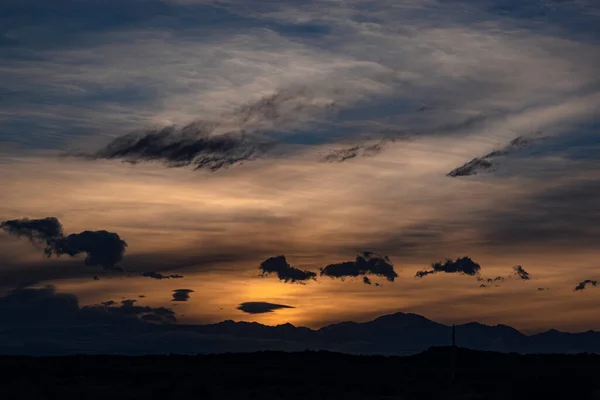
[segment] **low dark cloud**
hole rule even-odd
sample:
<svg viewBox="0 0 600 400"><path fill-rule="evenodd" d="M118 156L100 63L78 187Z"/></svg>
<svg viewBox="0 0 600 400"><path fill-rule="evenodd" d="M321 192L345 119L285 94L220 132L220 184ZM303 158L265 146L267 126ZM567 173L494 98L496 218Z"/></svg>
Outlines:
<svg viewBox="0 0 600 400"><path fill-rule="evenodd" d="M472 276L478 275L481 269L480 265L468 257L463 257L461 258L457 258L455 262L448 258L443 262L439 262L433 263L430 270L426 270L418 271L415 276L421 278L427 275L441 272L448 273L457 273Z"/></svg>
<svg viewBox="0 0 600 400"><path fill-rule="evenodd" d="M520 279L525 280L530 280L531 278L529 273L524 270L522 266L518 265L513 267L514 273L514 275Z"/></svg>
<svg viewBox="0 0 600 400"><path fill-rule="evenodd" d="M372 284L372 282L369 277L365 276L363 278L363 283L370 285Z"/></svg>
<svg viewBox="0 0 600 400"><path fill-rule="evenodd" d="M482 157L475 158L461 166L456 168L448 173L447 176L452 177L458 177L475 175L479 173L492 168L495 166L494 159L500 157L508 155L518 150L528 146L534 141L533 137L527 138L529 137L519 136L511 141L508 145L501 149L493 151Z"/></svg>
<svg viewBox="0 0 600 400"><path fill-rule="evenodd" d="M303 283L307 281L316 279L316 273L311 271L303 270L293 267L288 263L284 255L277 256L271 257L261 262L259 267L262 277L273 273L277 275L278 279L286 283L290 282L293 283Z"/></svg>
<svg viewBox="0 0 600 400"><path fill-rule="evenodd" d="M44 245L44 252L48 257L66 255L73 257L82 253L86 253L85 264L89 266L101 266L107 270L123 270L118 264L122 261L127 245L116 233L103 230L97 231L84 231L80 233L64 236L63 229L58 219L51 217L40 219L30 219L26 218L14 220L8 220L0 223L0 227L10 235L26 238L36 245Z"/></svg>
<svg viewBox="0 0 600 400"><path fill-rule="evenodd" d="M128 254L122 261L122 265L132 277L136 275L143 279L139 274L149 271L158 272L165 276L184 276L186 270L219 271L224 264L237 263L253 263L265 254L272 253L273 247L259 243L253 245L237 242L225 243L220 240L207 239L207 245L201 248L187 248L174 252L166 252L158 250ZM0 266L0 289L8 290L18 286L30 286L50 281L70 279L91 279L94 274L103 279L109 278L114 271L107 271L100 275L96 269L81 267L81 262L75 258L65 257L58 258L20 259L16 257L5 257ZM169 279L178 279L173 277Z"/></svg>
<svg viewBox="0 0 600 400"><path fill-rule="evenodd" d="M141 275L145 277L149 277L155 279L160 280L169 278L168 275L163 275L159 273L155 272L143 272Z"/></svg>
<svg viewBox="0 0 600 400"><path fill-rule="evenodd" d="M136 305L137 301L138 300L126 299L120 302L121 306L114 306L116 302L111 302L107 304L109 302L102 303L101 305L87 306L82 309L87 310L91 310L105 312L115 317L122 318L138 318L145 321L166 324L171 324L176 322L175 312L168 308L162 307L152 308L154 307Z"/></svg>
<svg viewBox="0 0 600 400"><path fill-rule="evenodd" d="M237 309L243 312L251 314L255 314L270 313L276 310L290 308L295 308L287 305L276 304L265 302L245 302L238 305Z"/></svg>
<svg viewBox="0 0 600 400"><path fill-rule="evenodd" d="M572 290L576 291L580 291L586 289L587 286L590 285L595 287L596 285L597 287L597 281L595 280L589 280L589 279L581 282Z"/></svg>
<svg viewBox="0 0 600 400"><path fill-rule="evenodd" d="M351 261L333 264L328 265L320 270L320 275L335 278L356 277L369 274L383 277L392 283L398 276L390 259L386 256L381 256L371 252L363 252L362 254L358 254L355 261Z"/></svg>
<svg viewBox="0 0 600 400"><path fill-rule="evenodd" d="M146 306L135 306L135 301L125 300L119 305L111 300L95 305L80 307L77 297L71 294L58 293L53 286L47 286L40 288L16 288L0 298L0 312L2 316L3 327L24 326L50 327L59 326L72 326L102 324L115 324L121 326L126 322L140 322L147 316L151 316L157 322L167 324L176 322L176 316L172 310L162 307L155 308Z"/></svg>
<svg viewBox="0 0 600 400"><path fill-rule="evenodd" d="M488 284L494 283L497 282L503 282L505 279L506 278L502 276L498 276L493 278L486 278L478 276L477 279L477 281L481 282L485 282Z"/></svg>
<svg viewBox="0 0 600 400"><path fill-rule="evenodd" d="M160 273L154 271L151 271L147 272L143 272L141 275L145 277L148 277L159 280L166 279L178 279L183 278L183 276L178 274L164 275Z"/></svg>
<svg viewBox="0 0 600 400"><path fill-rule="evenodd" d="M172 301L183 302L188 301L190 297L190 293L194 293L194 290L188 289L175 289L177 290L173 290L172 297L173 297Z"/></svg>

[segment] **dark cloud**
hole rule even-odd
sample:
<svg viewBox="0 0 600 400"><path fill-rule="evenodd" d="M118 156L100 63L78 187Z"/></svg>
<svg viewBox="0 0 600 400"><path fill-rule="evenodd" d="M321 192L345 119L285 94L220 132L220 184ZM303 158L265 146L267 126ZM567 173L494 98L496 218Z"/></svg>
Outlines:
<svg viewBox="0 0 600 400"><path fill-rule="evenodd" d="M50 256L53 254L60 256L64 254L71 256L75 256L82 253L86 253L85 264L89 266L101 266L105 269L121 270L117 264L122 260L127 245L125 241L121 240L117 233L102 230L100 231L85 231L78 234L73 234L55 239L45 250L46 255Z"/></svg>
<svg viewBox="0 0 600 400"><path fill-rule="evenodd" d="M237 308L239 310L246 313L253 314L271 313L272 312L279 309L294 308L294 307L286 305L276 304L265 302L245 302L240 304Z"/></svg>
<svg viewBox="0 0 600 400"><path fill-rule="evenodd" d="M430 274L434 274L436 272L432 270L421 270L416 272L415 277L420 278L422 278Z"/></svg>
<svg viewBox="0 0 600 400"><path fill-rule="evenodd" d="M134 303L138 302L136 301L138 300L128 299L124 299L126 300L122 300L121 303L124 306L129 307L133 307Z"/></svg>
<svg viewBox="0 0 600 400"><path fill-rule="evenodd" d="M126 299L121 301L121 305L117 307L112 307L117 303L113 302L106 302L101 304L101 306L87 306L82 309L87 310L91 310L105 312L112 316L120 318L137 318L151 322L157 322L163 324L171 324L176 322L175 312L168 308L162 307L155 308L147 306L136 306L137 300Z"/></svg>
<svg viewBox="0 0 600 400"><path fill-rule="evenodd" d="M204 169L212 172L264 156L277 142L261 138L261 134L271 132L277 125L296 121L332 107L331 103L322 104L314 101L314 95L306 87L282 89L271 95L263 97L257 101L239 107L231 112L222 114L213 120L198 120L181 127L171 126L131 133L117 138L101 149L93 153L68 153L67 155L93 159L119 159L129 163L152 162L159 162L170 167L180 167L193 166L195 170Z"/></svg>
<svg viewBox="0 0 600 400"><path fill-rule="evenodd" d="M247 161L252 160L266 152L272 145L267 143L259 143L251 139L246 133L229 133L212 135L207 125L195 122L181 128L167 127L141 133L134 133L119 137L102 149L91 155L84 156L94 159L120 159L129 163L150 162L160 162L170 167L177 167L192 166L196 169L205 169L214 171Z"/></svg>
<svg viewBox="0 0 600 400"><path fill-rule="evenodd" d="M393 282L398 275L395 271L393 265L387 256L379 256L372 252L363 252L362 254L358 254L355 261L351 261L328 265L320 270L320 275L335 278L355 277L368 274L384 277L389 281Z"/></svg>
<svg viewBox="0 0 600 400"><path fill-rule="evenodd" d="M462 133L466 130L473 131L482 127L492 121L506 118L502 115L493 113L489 115L480 115L468 118L458 121L425 128L413 127L400 130L396 129L386 129L382 133L384 137L373 143L376 139L370 138L361 143L332 151L324 157L324 161L333 162L342 162L361 157L365 157L374 156L382 152L386 145L400 140L404 141L422 137ZM466 164L462 167L456 169L457 176L463 175L470 171L474 171L480 168L486 168L491 162L484 158L500 156L500 152L504 151L508 154L507 148L490 153L482 158L477 158ZM415 111L422 114L425 111L434 111L437 107L432 106L423 106ZM519 141L524 139L518 138L511 142L516 146Z"/></svg>
<svg viewBox="0 0 600 400"><path fill-rule="evenodd" d="M171 275L182 276L184 271L190 269L206 271L219 271L224 264L235 263L252 263L265 254L272 253L273 247L258 243L251 245L237 241L229 243L207 239L206 245L201 248L183 248L179 251L175 252L154 251L128 254L123 260L122 265L132 276L148 271L152 271L171 276L171 279L178 279ZM69 279L92 278L92 275L109 278L112 270L103 275L98 275L97 271L87 268L82 268L78 260L64 257L45 259L19 259L15 257L5 257L0 266L0 288L9 289L19 286L29 286L49 281ZM174 275L173 271L180 273Z"/></svg>
<svg viewBox="0 0 600 400"><path fill-rule="evenodd" d="M341 149L338 149L331 152L324 157L324 161L329 162L342 162L359 157L369 157L374 156L380 153L388 142L393 142L394 138L385 138L374 144L360 144Z"/></svg>
<svg viewBox="0 0 600 400"><path fill-rule="evenodd" d="M522 266L518 265L513 267L514 271L514 275L520 279L525 280L530 280L530 274L524 270Z"/></svg>
<svg viewBox="0 0 600 400"><path fill-rule="evenodd" d="M303 283L307 281L316 279L316 273L305 270L301 270L290 265L283 254L278 256L271 257L261 262L259 267L262 277L274 273L277 275L278 279L286 283L288 282L295 283Z"/></svg>
<svg viewBox="0 0 600 400"><path fill-rule="evenodd" d="M579 291L584 290L587 286L588 285L597 286L597 281L595 280L589 280L589 279L581 282L573 289L575 291Z"/></svg>
<svg viewBox="0 0 600 400"><path fill-rule="evenodd" d="M437 262L432 264L431 270L426 270L418 271L415 276L421 278L427 275L441 272L448 273L457 273L472 276L478 275L481 269L480 265L475 262L469 257L463 257L461 258L457 258L455 262L450 259L446 259L445 262Z"/></svg>
<svg viewBox="0 0 600 400"><path fill-rule="evenodd" d="M151 271L152 272L143 272L141 275L145 277L148 277L159 280L166 279L170 278L169 277L168 275L163 275L159 273Z"/></svg>
<svg viewBox="0 0 600 400"><path fill-rule="evenodd" d="M460 133L468 130L472 131L482 127L491 121L505 118L501 115L492 115L481 115L467 118L460 121L445 124L422 129L416 127L409 129L386 129L383 137L373 144L375 138L370 138L363 143L357 144L340 149L334 150L324 157L324 161L333 162L342 162L361 157L365 157L374 156L382 152L386 145L400 140L404 141L427 136L438 136L442 135ZM491 153L484 157L475 159L461 167L457 168L455 173L459 176L475 171L479 168L483 168L492 167L491 162L484 158L500 156L500 152L507 150L503 149ZM420 113L434 110L438 107L433 107L424 106L415 111ZM521 139L517 138L510 143L515 142L515 147Z"/></svg>
<svg viewBox="0 0 600 400"><path fill-rule="evenodd" d="M370 281L369 277L365 276L363 278L363 283L370 285L372 284L371 279Z"/></svg>
<svg viewBox="0 0 600 400"><path fill-rule="evenodd" d="M46 217L48 218L36 219L31 220L27 218L4 221L0 223L0 228L9 234L19 237L24 237L35 243L46 243L54 238L63 237L63 229L62 225L57 218L53 217Z"/></svg>
<svg viewBox="0 0 600 400"><path fill-rule="evenodd" d="M477 281L480 282L485 282L489 284L492 283L499 282L503 282L505 279L505 277L499 276L492 278L486 278L479 276L477 276Z"/></svg>
<svg viewBox="0 0 600 400"><path fill-rule="evenodd" d="M493 164L489 161L485 159L479 158L474 158L474 159L455 169L446 174L451 177L467 176L474 175L484 170L492 168Z"/></svg>
<svg viewBox="0 0 600 400"><path fill-rule="evenodd" d="M188 301L190 297L190 293L194 293L194 290L188 289L175 289L177 290L173 290L172 297L173 297L172 301L183 302Z"/></svg>
<svg viewBox="0 0 600 400"><path fill-rule="evenodd" d="M511 142L502 149L493 151L482 157L477 157L461 166L456 168L448 173L447 176L452 177L470 176L475 175L485 170L490 169L495 166L493 160L498 157L506 156L518 150L528 146L532 143L534 139L522 136L519 136L511 141Z"/></svg>
<svg viewBox="0 0 600 400"><path fill-rule="evenodd" d="M499 287L505 280L516 278L522 280L530 280L531 278L529 273L520 265L514 266L512 275L492 277L488 278L480 275L481 268L480 268L479 264L475 263L467 257L455 261L447 260L444 264L440 263L433 264L432 270L417 271L416 277L420 278L424 276L438 272L443 272L460 273L472 276L475 276L477 281L480 282L480 287L487 287L493 284L495 287Z"/></svg>
<svg viewBox="0 0 600 400"><path fill-rule="evenodd" d="M71 294L57 293L53 286L46 286L41 288L17 288L0 298L0 312L2 316L3 327L20 326L35 326L40 327L106 324L115 324L120 325L125 322L141 322L142 317L150 315L157 317L156 322L165 323L172 323L176 321L175 313L171 310L163 307L155 308L144 306L135 306L133 301L125 300L119 306L113 301L108 301L95 305L80 307L77 297Z"/></svg>
<svg viewBox="0 0 600 400"><path fill-rule="evenodd" d="M178 274L164 275L160 273L154 271L151 271L147 272L143 272L141 275L145 277L148 277L159 280L166 279L178 279L183 278L183 276Z"/></svg>
<svg viewBox="0 0 600 400"><path fill-rule="evenodd" d="M551 290L549 288L545 288L541 287L543 288L537 288L537 291L542 291Z"/></svg>
<svg viewBox="0 0 600 400"><path fill-rule="evenodd" d="M99 231L84 231L80 233L64 236L61 223L54 217L39 219L25 219L3 221L0 225L1 229L14 236L28 238L33 244L45 244L44 252L48 257L66 255L73 257L82 253L86 253L85 264L89 266L100 266L108 270L122 270L118 264L123 258L127 244L115 233L103 230Z"/></svg>

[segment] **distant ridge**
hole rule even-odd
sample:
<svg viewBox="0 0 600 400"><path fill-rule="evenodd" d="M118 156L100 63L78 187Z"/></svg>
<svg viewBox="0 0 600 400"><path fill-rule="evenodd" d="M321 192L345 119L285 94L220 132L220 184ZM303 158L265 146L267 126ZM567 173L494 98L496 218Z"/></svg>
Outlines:
<svg viewBox="0 0 600 400"><path fill-rule="evenodd" d="M40 355L95 354L193 354L274 351L296 352L308 350L370 355L410 355L423 352L433 347L443 347L452 345L452 327L428 319L420 315L400 312L394 314L384 315L367 322L360 323L351 321L331 324L315 330L304 327L297 327L289 323L273 326L269 326L254 322L236 322L231 320L205 325L158 325L141 322L136 324L86 325L49 327L42 331L24 327L16 330L0 327L0 354ZM507 325L490 326L474 322L456 325L456 344L460 347L473 350L529 354L553 354L600 353L600 332L569 333L552 330L528 336Z"/></svg>
<svg viewBox="0 0 600 400"><path fill-rule="evenodd" d="M228 335L240 339L276 340L281 344L281 348L266 346L264 350L299 350L303 348L355 354L376 354L399 355L415 354L433 347L451 346L452 334L452 327L428 319L418 314L399 312L381 316L371 321L360 323L349 321L331 324L315 330L290 324L271 326L255 323L227 321L208 325L184 325L160 328L192 331L204 335ZM600 332L569 333L553 330L527 336L511 326L501 324L490 326L475 322L456 325L456 344L461 347L476 350L500 352L514 352L526 354L539 353L547 354L556 353L574 354L579 353L600 353Z"/></svg>

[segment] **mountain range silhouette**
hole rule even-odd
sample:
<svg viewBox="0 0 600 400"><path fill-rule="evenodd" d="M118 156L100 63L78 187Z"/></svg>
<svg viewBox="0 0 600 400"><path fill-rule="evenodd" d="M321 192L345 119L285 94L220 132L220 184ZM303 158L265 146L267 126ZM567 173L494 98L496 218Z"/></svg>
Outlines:
<svg viewBox="0 0 600 400"><path fill-rule="evenodd" d="M145 354L196 354L271 351L297 352L306 350L335 352L359 355L409 355L423 352L432 347L452 345L452 326L437 323L417 314L399 313L385 315L365 323L345 322L328 325L315 330L304 327L296 327L290 323L274 326L269 326L254 322L235 322L230 320L208 325L156 324L139 320L126 323L110 323L47 325L42 329L38 326L24 326L0 329L0 354L25 355L112 354L138 355ZM507 325L490 326L474 322L455 326L456 345L467 349L507 353L538 354L557 354L600 353L600 332L569 333L552 330L532 335L526 335Z"/></svg>
<svg viewBox="0 0 600 400"><path fill-rule="evenodd" d="M399 312L394 314L385 315L364 323L346 322L333 324L314 330L304 327L296 327L290 323L274 326L269 326L258 323L226 321L207 325L180 325L173 327L159 327L159 329L175 329L213 337L225 337L248 341L258 340L266 346L260 350L298 351L303 349L332 351L353 354L405 355L418 353L435 346L447 346L452 344L452 326L437 323L417 314ZM600 353L600 332L569 333L552 330L532 335L526 335L507 325L490 326L475 322L455 326L456 338L456 345L468 349L500 352L535 353Z"/></svg>

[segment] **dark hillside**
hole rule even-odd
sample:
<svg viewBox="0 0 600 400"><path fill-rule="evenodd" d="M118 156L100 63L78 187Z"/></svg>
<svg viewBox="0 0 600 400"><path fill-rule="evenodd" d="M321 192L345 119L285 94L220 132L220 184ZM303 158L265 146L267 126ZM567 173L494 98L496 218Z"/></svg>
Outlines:
<svg viewBox="0 0 600 400"><path fill-rule="evenodd" d="M455 358L455 380L452 379L453 347L437 347L418 355L405 357L359 356L310 351L297 353L269 352L191 356L147 356L137 357L111 356L25 357L2 357L0 362L3 399L179 399L183 398L210 399L422 399L443 398L500 399L565 398L576 399L599 398L600 382L597 378L600 368L600 355L519 355L456 349Z"/></svg>

